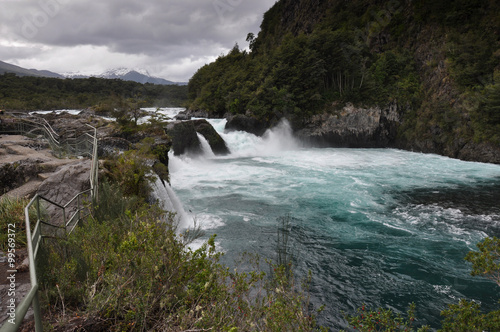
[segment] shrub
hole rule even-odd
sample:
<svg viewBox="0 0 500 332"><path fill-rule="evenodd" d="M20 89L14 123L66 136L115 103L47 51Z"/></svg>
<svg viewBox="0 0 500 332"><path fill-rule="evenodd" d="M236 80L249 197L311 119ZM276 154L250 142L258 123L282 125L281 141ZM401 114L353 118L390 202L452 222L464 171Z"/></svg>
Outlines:
<svg viewBox="0 0 500 332"><path fill-rule="evenodd" d="M112 181L119 185L124 195L128 197L132 196L143 197L148 197L150 190L149 182L153 179L150 173L150 168L146 163L145 157L140 154L135 150L129 150L111 160L105 161L105 166L110 171L109 175Z"/></svg>
<svg viewBox="0 0 500 332"><path fill-rule="evenodd" d="M375 310L371 309L366 309L364 305L358 309L356 315L348 316L346 317L349 323L355 330L364 331L414 331L413 326L415 319L415 305L411 304L407 314L408 318L404 318L400 313L395 314L391 309L379 308ZM417 332L430 331L429 326L424 326L416 330Z"/></svg>
<svg viewBox="0 0 500 332"><path fill-rule="evenodd" d="M15 241L17 248L26 247L26 238L25 207L29 202L29 200L22 198L13 198L5 196L0 199L0 250L7 251L8 247L9 229L15 230ZM30 210L30 220L34 221L36 220L36 216L34 208Z"/></svg>
<svg viewBox="0 0 500 332"><path fill-rule="evenodd" d="M304 289L296 285L288 269L283 266L271 265L272 274L268 277L258 269L258 258L252 262L255 269L241 271L231 271L219 262L221 254L215 251L215 236L211 237L201 248L194 250L188 247L188 242L176 230L173 215L167 214L156 206L151 206L127 199L119 201L120 189L115 185L103 184L100 194L97 213L71 235L67 241L54 243L49 247L44 272L44 302L52 304L48 314L57 315L52 318L64 326L73 314L80 315L90 330L115 331L151 330L174 331L188 330L243 331L265 330L270 331L310 331L316 328L314 316L308 310L308 296Z"/></svg>

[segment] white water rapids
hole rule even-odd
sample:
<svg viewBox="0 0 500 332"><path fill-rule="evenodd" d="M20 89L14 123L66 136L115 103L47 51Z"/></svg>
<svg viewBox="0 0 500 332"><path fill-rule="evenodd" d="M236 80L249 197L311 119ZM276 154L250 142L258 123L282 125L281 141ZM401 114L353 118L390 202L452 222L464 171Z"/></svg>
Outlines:
<svg viewBox="0 0 500 332"><path fill-rule="evenodd" d="M216 233L218 246L225 254L225 262L229 265L243 252L252 252L271 259L275 258L277 219L288 214L292 219L290 240L297 255L295 265L298 277L312 271L311 294L314 305L326 304L326 308L319 322L334 330L347 327L342 312L353 313L363 302L372 307L381 306L405 312L409 303L416 302L419 324L439 326L441 310L463 298L480 302L486 311L496 308L500 293L498 286L484 279L470 276L470 265L463 260L468 251L475 249L475 244L487 236L500 236L500 166L456 160L439 156L388 149L326 149L304 148L295 140L287 123L282 123L261 137L242 132L224 133L225 120L208 120L226 141L231 153L226 157L214 156L203 141L203 155L196 157L170 155L169 165L172 187L178 197L165 204L177 209L182 205L189 211L186 226L195 218L209 235ZM167 197L175 197L173 192L166 191Z"/></svg>

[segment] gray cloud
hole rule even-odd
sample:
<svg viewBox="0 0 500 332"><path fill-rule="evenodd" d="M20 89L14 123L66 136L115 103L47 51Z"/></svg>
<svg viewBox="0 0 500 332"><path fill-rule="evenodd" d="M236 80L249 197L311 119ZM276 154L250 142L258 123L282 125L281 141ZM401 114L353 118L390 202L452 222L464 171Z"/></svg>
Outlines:
<svg viewBox="0 0 500 332"><path fill-rule="evenodd" d="M133 67L149 66L150 70L156 74L164 76L173 73L166 79L187 80L197 68L195 66L214 59L223 52L227 52L237 41L242 47L246 46L245 38L248 32L258 32L263 13L273 5L276 0L205 0L107 0L92 2L85 0L0 0L0 58L18 64L45 65L44 69L59 71L66 71L70 68L83 71L90 67L108 69L105 65L114 63L118 66ZM86 61L78 58L78 53L83 57L91 57ZM92 64L90 60L101 62ZM87 68L71 67L77 65Z"/></svg>

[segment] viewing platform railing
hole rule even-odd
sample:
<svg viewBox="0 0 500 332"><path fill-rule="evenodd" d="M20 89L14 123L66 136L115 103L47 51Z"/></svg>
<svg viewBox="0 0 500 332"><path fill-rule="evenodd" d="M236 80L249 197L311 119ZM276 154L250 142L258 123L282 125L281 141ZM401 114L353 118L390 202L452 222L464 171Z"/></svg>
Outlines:
<svg viewBox="0 0 500 332"><path fill-rule="evenodd" d="M25 208L25 217L31 289L20 304L16 306L14 318L6 320L1 328L0 332L13 332L19 329L30 306L33 307L36 332L43 331L40 306L38 296L39 285L36 270L37 255L45 237L66 237L73 231L80 221L86 218L92 210L89 206L89 202L92 206L98 197L98 180L97 129L87 124L89 131L79 132L74 132L72 136L62 139L53 129L45 119L34 117L25 118L18 114L9 113L9 117L2 118L0 124L0 133L21 134L27 136L42 136L49 144L51 148L58 157L67 156L79 157L84 156L91 158L91 169L89 178L90 184L90 189L79 193L64 205L59 204L37 194ZM59 211L63 218L58 221L46 221L41 209L42 201ZM32 233L31 231L30 210L33 206L36 211L36 223ZM50 227L53 231L50 235L42 233L42 226ZM6 272L14 274L16 270Z"/></svg>

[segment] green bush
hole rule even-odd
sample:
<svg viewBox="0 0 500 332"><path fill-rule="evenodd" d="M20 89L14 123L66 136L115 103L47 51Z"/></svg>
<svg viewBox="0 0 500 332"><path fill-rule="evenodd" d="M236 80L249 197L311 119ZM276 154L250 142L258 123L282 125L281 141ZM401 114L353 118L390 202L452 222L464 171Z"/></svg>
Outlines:
<svg viewBox="0 0 500 332"><path fill-rule="evenodd" d="M231 271L219 262L222 254L215 251L215 235L197 251L188 247L190 236L178 233L172 214L166 213L157 207L141 203L134 197L124 198L119 186L102 183L95 215L74 231L66 241L52 242L45 250L44 259L41 263L43 287L43 301L54 324L63 326L78 315L88 329L100 331L174 331L197 330L232 331L309 331L316 329L315 316L308 311L308 296L303 287L296 285L288 267L270 264L272 273L267 277L258 267L258 260L245 260L245 268L251 263L256 268L250 271Z"/></svg>
<svg viewBox="0 0 500 332"><path fill-rule="evenodd" d="M26 246L26 235L25 208L29 202L29 200L22 198L13 198L5 196L0 199L0 250L6 252L9 247L9 238L14 238L8 234L15 234L15 240L16 248L22 248ZM36 213L33 207L30 211L30 219L32 223L32 227L34 227L36 222Z"/></svg>
<svg viewBox="0 0 500 332"><path fill-rule="evenodd" d="M415 319L415 305L411 304L407 314L408 318L404 318L400 313L396 314L390 309L379 308L376 310L370 309L366 309L364 305L358 309L356 315L347 316L347 319L350 325L355 329L363 332L376 331L389 331L393 332L398 331L414 331L413 326ZM424 326L416 330L419 332L430 331L429 326Z"/></svg>
<svg viewBox="0 0 500 332"><path fill-rule="evenodd" d="M150 190L150 182L154 178L150 175L151 171L150 167L146 163L146 158L135 150L129 150L113 159L105 161L105 166L109 171L109 176L113 182L119 185L124 195L128 197L132 196L143 197L141 198L148 197Z"/></svg>

